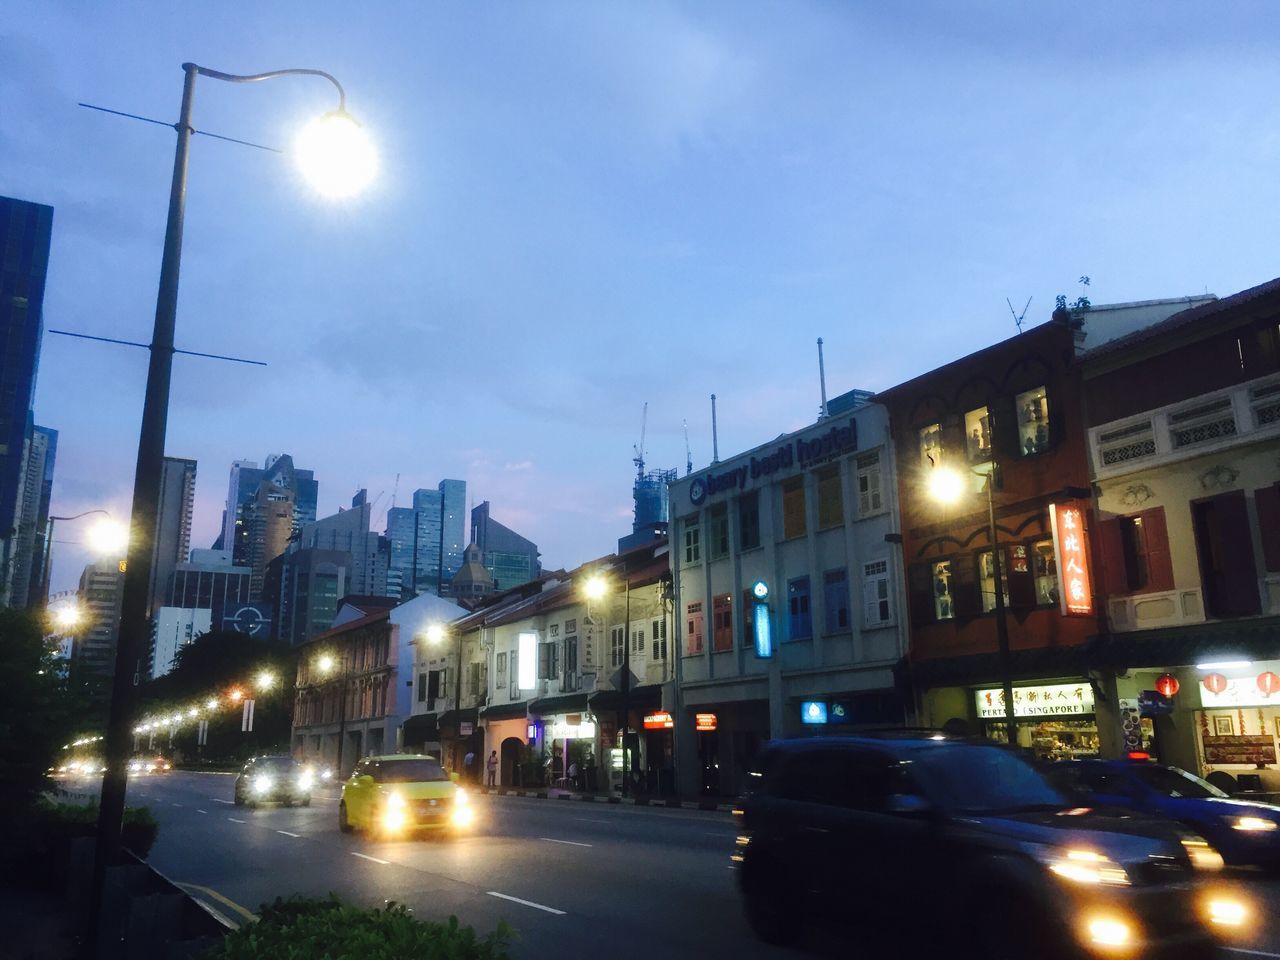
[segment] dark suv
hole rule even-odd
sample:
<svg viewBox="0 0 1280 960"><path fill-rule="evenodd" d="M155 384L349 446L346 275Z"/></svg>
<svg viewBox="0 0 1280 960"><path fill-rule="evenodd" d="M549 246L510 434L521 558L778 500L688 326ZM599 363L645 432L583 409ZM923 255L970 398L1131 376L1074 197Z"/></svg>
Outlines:
<svg viewBox="0 0 1280 960"><path fill-rule="evenodd" d="M296 803L306 806L310 806L314 777L313 771L298 764L291 756L261 756L248 760L234 781L234 805L247 805L257 807L260 803L278 801L290 806Z"/></svg>
<svg viewBox="0 0 1280 960"><path fill-rule="evenodd" d="M1243 928L1251 912L1236 890L1204 881L1223 861L1203 840L1169 823L1137 817L1105 816L1069 805L1030 764L999 745L918 734L895 737L820 738L775 742L766 749L735 814L742 826L735 855L748 919L759 936L772 943L795 939L807 919L852 922L858 947L879 947L865 956L966 955L995 960L1105 956L1205 957L1214 955L1216 935Z"/></svg>

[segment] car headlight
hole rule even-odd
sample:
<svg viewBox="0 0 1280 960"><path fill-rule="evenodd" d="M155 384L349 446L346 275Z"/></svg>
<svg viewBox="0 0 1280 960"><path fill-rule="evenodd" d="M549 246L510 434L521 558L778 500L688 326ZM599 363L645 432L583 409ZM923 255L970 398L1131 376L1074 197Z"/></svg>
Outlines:
<svg viewBox="0 0 1280 960"><path fill-rule="evenodd" d="M272 777L265 775L259 775L254 782L254 790L259 793L266 793L270 791L274 785Z"/></svg>
<svg viewBox="0 0 1280 960"><path fill-rule="evenodd" d="M1053 850L1045 862L1049 870L1059 877L1076 883L1100 885L1127 885L1131 882L1123 867L1104 855L1091 850L1078 848Z"/></svg>
<svg viewBox="0 0 1280 960"><path fill-rule="evenodd" d="M128 769L132 772L136 772L141 771L142 767L141 763L137 762L131 762Z"/></svg>
<svg viewBox="0 0 1280 960"><path fill-rule="evenodd" d="M390 831L398 831L405 826L407 818L405 799L398 793L391 793L387 795L382 817L384 828Z"/></svg>
<svg viewBox="0 0 1280 960"><path fill-rule="evenodd" d="M329 768L326 768L322 770L320 775L322 780L327 780L331 779L333 775L333 771Z"/></svg>
<svg viewBox="0 0 1280 960"><path fill-rule="evenodd" d="M1278 826L1277 822L1257 816L1245 815L1226 818L1233 829L1246 832L1274 832Z"/></svg>
<svg viewBox="0 0 1280 960"><path fill-rule="evenodd" d="M469 804L469 796L463 788L460 787L455 790L454 799L455 805L460 805L460 806Z"/></svg>
<svg viewBox="0 0 1280 960"><path fill-rule="evenodd" d="M1187 838L1180 841L1194 869L1209 871L1221 871L1225 865L1221 854L1204 840Z"/></svg>
<svg viewBox="0 0 1280 960"><path fill-rule="evenodd" d="M309 771L304 771L298 778L297 783L298 789L306 791L312 788L314 781L314 775Z"/></svg>

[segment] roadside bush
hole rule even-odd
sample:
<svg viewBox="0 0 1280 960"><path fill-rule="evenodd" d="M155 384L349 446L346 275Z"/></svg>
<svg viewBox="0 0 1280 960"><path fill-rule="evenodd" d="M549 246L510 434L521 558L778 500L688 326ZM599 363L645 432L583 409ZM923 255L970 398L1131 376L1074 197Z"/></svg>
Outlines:
<svg viewBox="0 0 1280 960"><path fill-rule="evenodd" d="M368 909L352 906L331 895L326 900L291 897L263 906L259 921L241 927L204 955L204 960L318 960L325 958L358 958L362 960L400 960L411 957L415 960L508 960L506 949L512 933L504 923L486 937L479 937L470 926L461 926L455 916L443 923L416 920L404 905L391 903L384 909Z"/></svg>
<svg viewBox="0 0 1280 960"><path fill-rule="evenodd" d="M64 850L73 838L95 836L100 809L96 803L72 804L40 801L32 813L28 840L36 855L52 855ZM122 845L142 859L146 858L158 835L158 823L147 808L127 808L124 815L122 831Z"/></svg>

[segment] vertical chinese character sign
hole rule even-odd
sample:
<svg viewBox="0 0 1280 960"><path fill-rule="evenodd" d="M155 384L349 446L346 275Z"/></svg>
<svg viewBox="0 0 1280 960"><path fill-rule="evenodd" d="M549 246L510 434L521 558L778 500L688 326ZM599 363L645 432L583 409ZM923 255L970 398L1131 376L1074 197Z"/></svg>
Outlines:
<svg viewBox="0 0 1280 960"><path fill-rule="evenodd" d="M1090 578L1089 561L1083 511L1078 506L1050 504L1050 515L1055 555L1061 586L1061 611L1064 616L1091 616L1093 612L1093 602Z"/></svg>

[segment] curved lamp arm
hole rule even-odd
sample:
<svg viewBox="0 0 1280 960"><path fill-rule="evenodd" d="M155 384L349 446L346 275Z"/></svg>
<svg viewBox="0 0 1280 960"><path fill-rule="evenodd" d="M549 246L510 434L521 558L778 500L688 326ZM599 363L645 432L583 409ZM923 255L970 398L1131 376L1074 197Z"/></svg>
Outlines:
<svg viewBox="0 0 1280 960"><path fill-rule="evenodd" d="M286 69L250 75L235 75L188 63L183 63L183 70L193 67L201 75L228 82L249 83L285 76L303 75L318 76L330 81L337 90L339 97L338 112L345 113L345 91L337 79L327 72L315 69L299 68Z"/></svg>
<svg viewBox="0 0 1280 960"><path fill-rule="evenodd" d="M93 509L71 516L50 516L46 519L57 521L72 521L90 515L99 514L110 517L109 511L102 509Z"/></svg>

